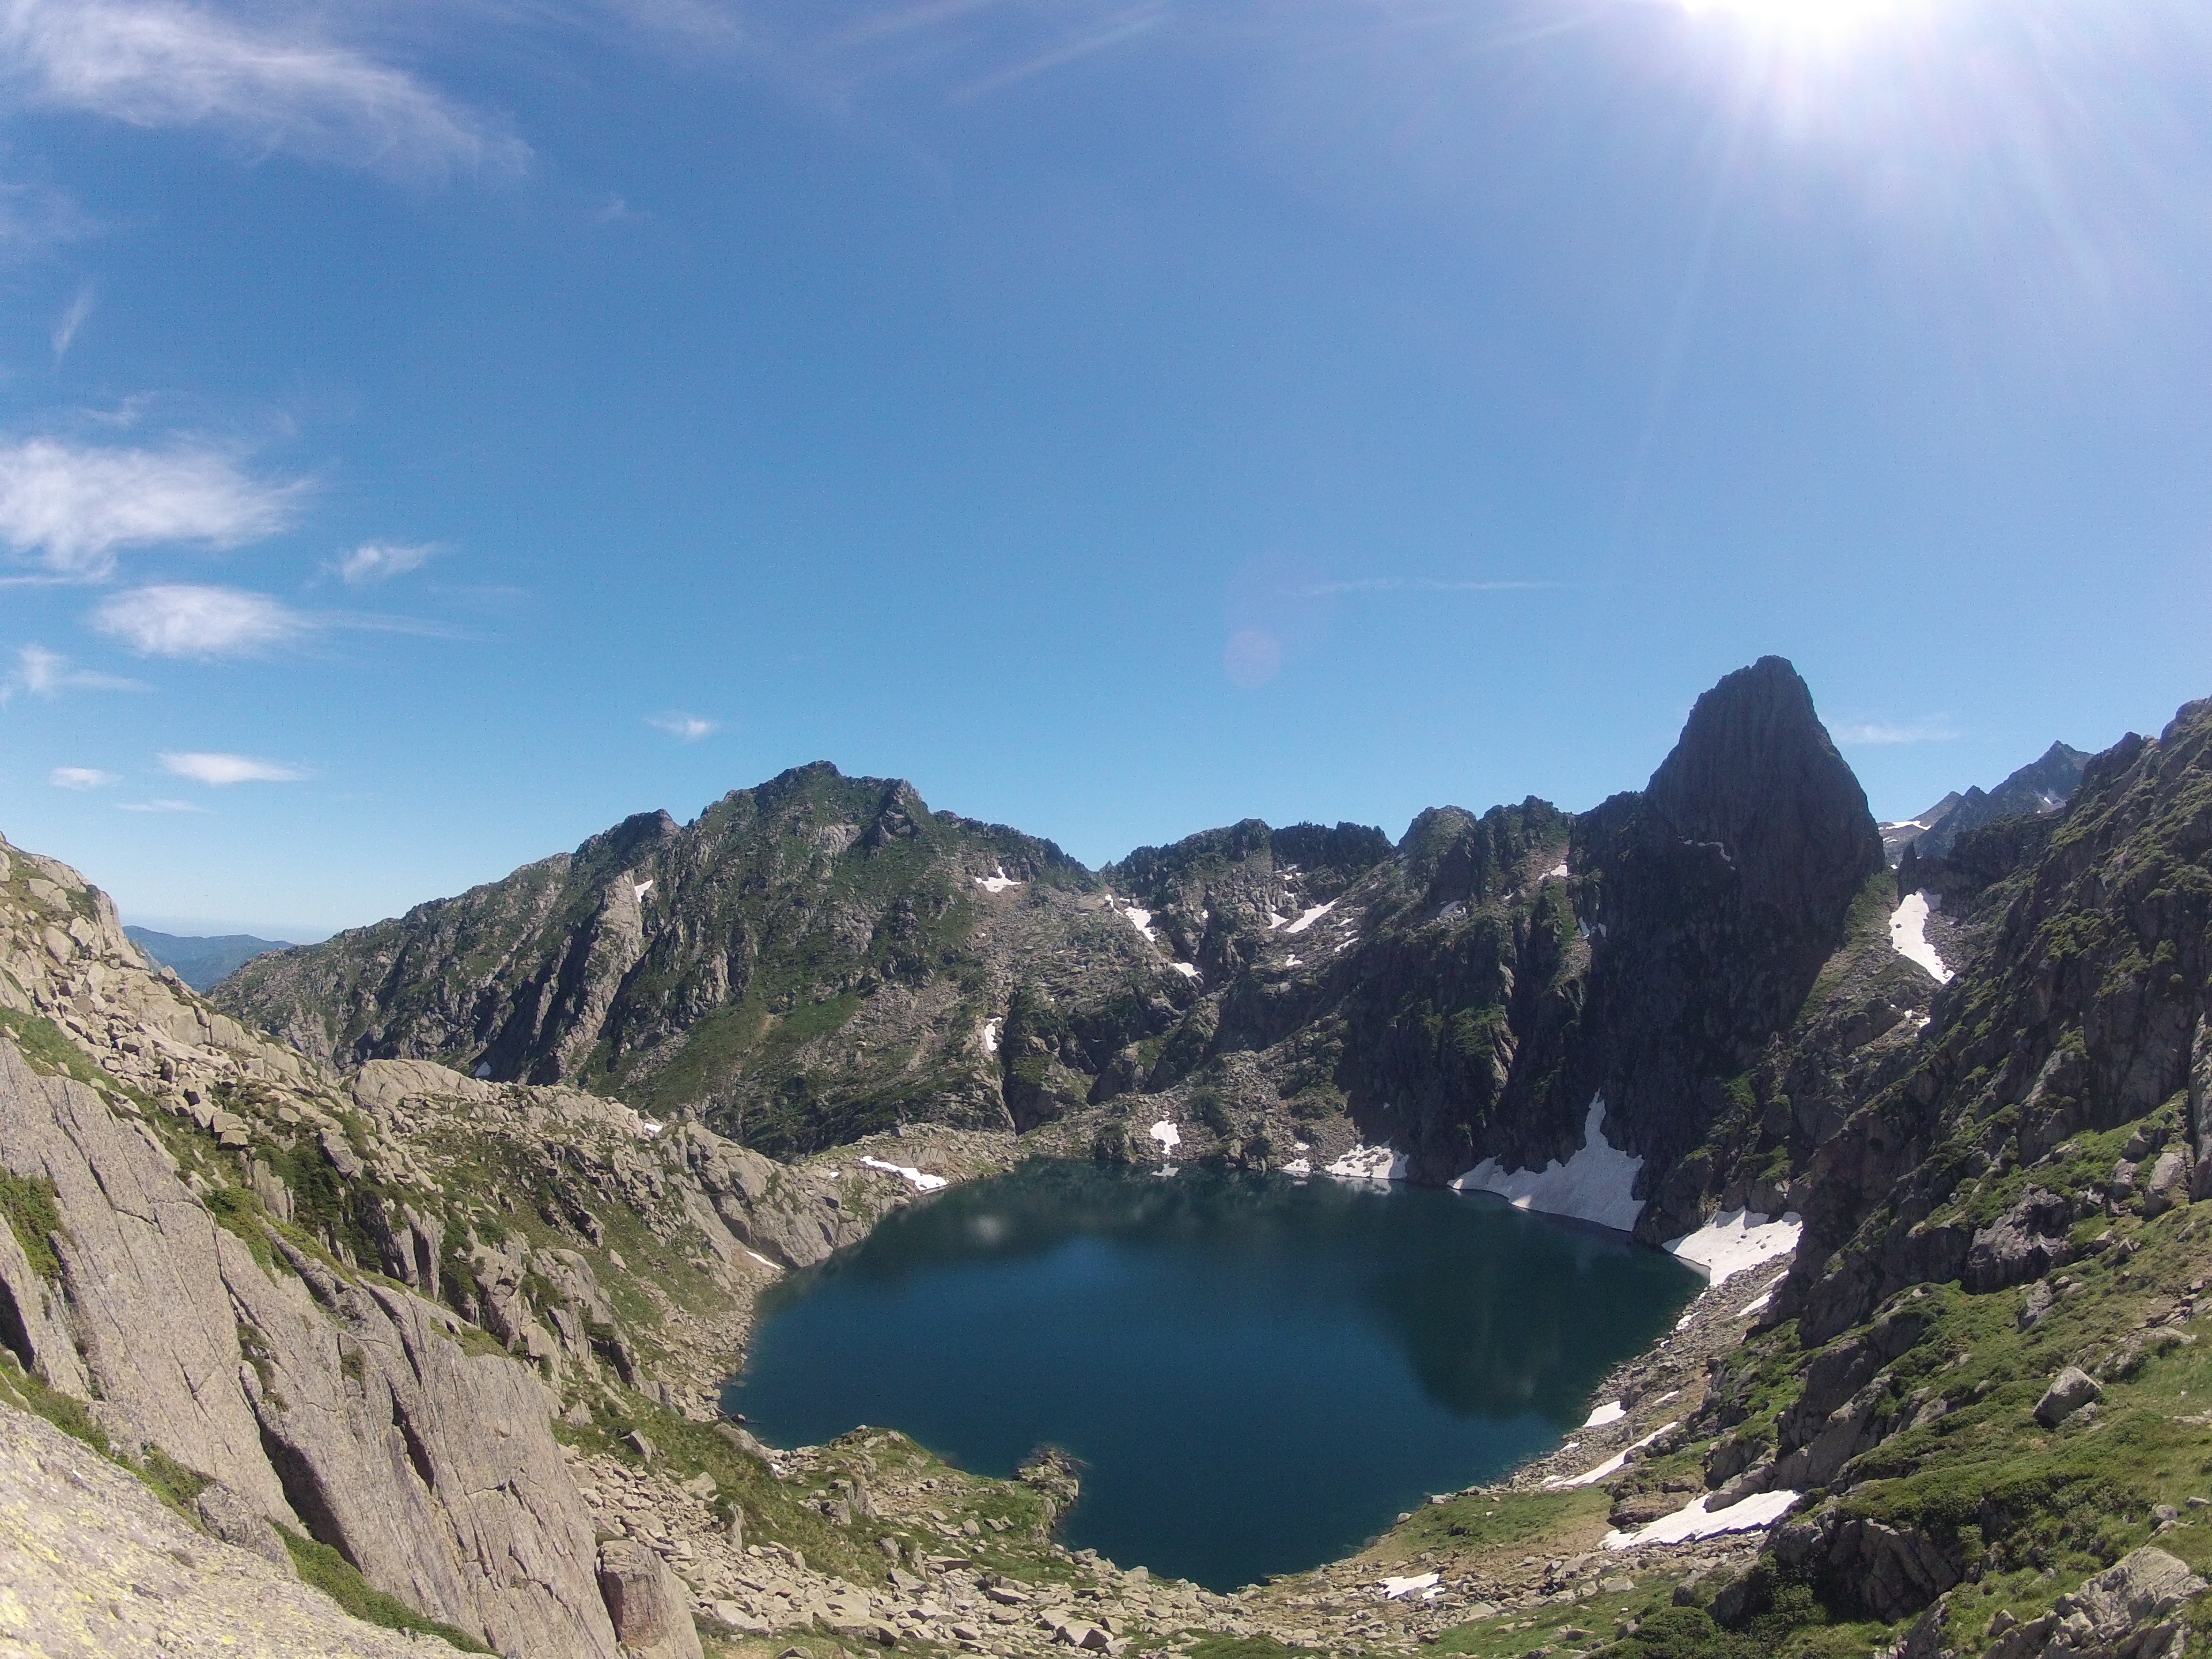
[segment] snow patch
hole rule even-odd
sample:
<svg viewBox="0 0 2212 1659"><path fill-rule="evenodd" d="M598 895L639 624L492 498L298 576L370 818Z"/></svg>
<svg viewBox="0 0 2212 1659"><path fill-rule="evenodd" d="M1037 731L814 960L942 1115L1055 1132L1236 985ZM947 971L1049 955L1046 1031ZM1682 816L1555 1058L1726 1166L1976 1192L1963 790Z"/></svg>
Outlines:
<svg viewBox="0 0 2212 1659"><path fill-rule="evenodd" d="M633 891L634 902L641 902L653 887L653 882L651 878L642 882L633 884Z"/></svg>
<svg viewBox="0 0 2212 1659"><path fill-rule="evenodd" d="M1285 958L1284 965L1286 969L1295 969L1302 965L1302 959L1294 954Z"/></svg>
<svg viewBox="0 0 2212 1659"><path fill-rule="evenodd" d="M1001 869L997 869L991 876L974 878L977 884L991 894L995 895L1023 884L1018 879L1006 876Z"/></svg>
<svg viewBox="0 0 2212 1659"><path fill-rule="evenodd" d="M1310 1176L1313 1171L1309 1159L1299 1158L1282 1165L1282 1173L1291 1176L1303 1177Z"/></svg>
<svg viewBox="0 0 2212 1659"><path fill-rule="evenodd" d="M1152 913L1132 903L1120 912L1148 941L1156 942L1158 937L1151 926Z"/></svg>
<svg viewBox="0 0 2212 1659"><path fill-rule="evenodd" d="M1545 1490L1564 1490L1589 1486L1607 1478L1625 1466L1630 1453L1643 1448L1678 1425L1677 1422L1669 1421L1591 1469L1574 1477L1551 1477L1541 1483Z"/></svg>
<svg viewBox="0 0 2212 1659"><path fill-rule="evenodd" d="M1407 1178L1409 1158L1385 1146L1370 1147L1360 1144L1327 1166L1325 1174L1341 1180L1382 1182L1401 1182Z"/></svg>
<svg viewBox="0 0 2212 1659"><path fill-rule="evenodd" d="M1334 909L1336 900L1327 903L1310 908L1287 924L1285 930L1287 934L1297 934L1306 930L1320 919Z"/></svg>
<svg viewBox="0 0 2212 1659"><path fill-rule="evenodd" d="M1620 1420L1627 1414L1623 1401L1616 1400L1600 1406L1594 1409L1582 1426L1586 1430L1603 1426Z"/></svg>
<svg viewBox="0 0 2212 1659"><path fill-rule="evenodd" d="M1000 1042L1000 1021L996 1018L985 1022L981 1033L981 1044L986 1054L995 1054L999 1052Z"/></svg>
<svg viewBox="0 0 2212 1659"><path fill-rule="evenodd" d="M1652 1544L1672 1544L1729 1533L1765 1528L1785 1515L1802 1495L1797 1492L1785 1490L1758 1493L1717 1510L1707 1510L1711 1494L1701 1497L1680 1510L1630 1533L1613 1531L1603 1539L1603 1548L1613 1552Z"/></svg>
<svg viewBox="0 0 2212 1659"><path fill-rule="evenodd" d="M1623 1231L1632 1231L1644 1204L1632 1192L1644 1160L1610 1146L1603 1132L1604 1106L1601 1095L1594 1097L1585 1122L1583 1144L1565 1163L1552 1162L1540 1170L1505 1171L1496 1158L1488 1159L1449 1182L1452 1189L1462 1193L1486 1191L1504 1197L1518 1208L1577 1218Z"/></svg>
<svg viewBox="0 0 2212 1659"><path fill-rule="evenodd" d="M1440 1583L1440 1574L1431 1571L1421 1575L1408 1577L1385 1577L1377 1586L1385 1599L1396 1599L1411 1593L1428 1590Z"/></svg>
<svg viewBox="0 0 2212 1659"><path fill-rule="evenodd" d="M1925 936L1925 926L1931 911L1940 907L1940 897L1932 901L1923 891L1906 895L1890 917L1889 930L1893 946L1899 953L1924 969L1941 983L1948 983L1953 976Z"/></svg>
<svg viewBox="0 0 2212 1659"><path fill-rule="evenodd" d="M1764 1310L1771 1303L1771 1291L1761 1294L1739 1311L1735 1317L1747 1318Z"/></svg>
<svg viewBox="0 0 2212 1659"><path fill-rule="evenodd" d="M1178 1125L1173 1120L1161 1120L1154 1123L1148 1132L1150 1137L1159 1144L1164 1152L1170 1152L1181 1145Z"/></svg>
<svg viewBox="0 0 2212 1659"><path fill-rule="evenodd" d="M881 1170L886 1175L903 1176L913 1183L915 1191L921 1193L933 1193L940 1187L950 1187L952 1183L940 1175L929 1175L919 1170L911 1170L902 1164L887 1164L878 1158L864 1158L860 1160L872 1170Z"/></svg>
<svg viewBox="0 0 2212 1659"><path fill-rule="evenodd" d="M1697 1231L1665 1244L1662 1248L1705 1271L1711 1285L1717 1286L1733 1275L1795 1251L1802 1231L1802 1218L1793 1211L1775 1220L1760 1212L1741 1209L1718 1213Z"/></svg>
<svg viewBox="0 0 2212 1659"><path fill-rule="evenodd" d="M759 1264L774 1271L780 1271L776 1263L747 1247L744 1252Z"/></svg>
<svg viewBox="0 0 2212 1659"><path fill-rule="evenodd" d="M1170 965L1173 970L1193 981L1200 979L1200 971L1194 964L1182 962L1173 962Z"/></svg>
<svg viewBox="0 0 2212 1659"><path fill-rule="evenodd" d="M1544 872L1539 880L1562 879L1567 878L1569 872L1567 862L1563 859L1558 865Z"/></svg>

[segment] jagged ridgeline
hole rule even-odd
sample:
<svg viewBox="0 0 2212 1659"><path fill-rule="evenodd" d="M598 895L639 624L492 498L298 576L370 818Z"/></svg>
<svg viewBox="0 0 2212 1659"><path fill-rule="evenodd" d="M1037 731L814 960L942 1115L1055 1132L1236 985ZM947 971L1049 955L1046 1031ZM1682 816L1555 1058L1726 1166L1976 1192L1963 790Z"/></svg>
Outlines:
<svg viewBox="0 0 2212 1659"><path fill-rule="evenodd" d="M688 826L646 814L506 878L389 921L253 961L223 983L215 1000L328 1064L422 1057L490 1079L574 1084L664 1116L688 1115L775 1155L797 1155L909 1121L1001 1129L1080 1121L1098 1156L1130 1157L1160 1116L1187 1121L1202 1154L1248 1168L1280 1167L1297 1146L1389 1143L1421 1178L1449 1179L1488 1157L1535 1169L1583 1146L1590 1101L1602 1093L1609 1141L1643 1158L1647 1231L1657 1238L1696 1225L1701 1199L1735 1171L1688 1156L1741 1097L1743 1077L1803 1001L1884 862L1879 831L1794 669L1769 657L1707 692L1651 784L1577 818L1535 799L1478 815L1453 806L1424 811L1395 847L1378 829L1239 823L1089 871L1044 841L928 809L908 786L808 766L722 799ZM1741 1153L1787 1164L1780 1143Z"/></svg>

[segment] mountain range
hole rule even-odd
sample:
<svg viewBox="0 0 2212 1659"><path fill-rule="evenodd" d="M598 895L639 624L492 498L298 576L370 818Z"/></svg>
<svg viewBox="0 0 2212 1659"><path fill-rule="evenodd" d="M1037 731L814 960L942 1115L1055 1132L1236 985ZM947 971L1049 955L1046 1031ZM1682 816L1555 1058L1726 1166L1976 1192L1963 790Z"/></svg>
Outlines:
<svg viewBox="0 0 2212 1659"><path fill-rule="evenodd" d="M101 891L52 859L0 845L0 1619L35 1651L400 1653L429 1641L514 1654L671 1659L892 1646L1001 1654L1571 1653L1613 1658L2189 1659L2212 1612L2202 1473L2212 1465L2212 1358L2195 1326L2212 1255L2212 702L2088 758L2061 805L1987 817L1887 867L1881 831L1793 668L1769 657L1718 682L1644 787L1571 815L1542 803L1425 811L1395 843L1370 828L1235 824L1089 871L1042 840L930 811L907 785L807 767L722 800L689 826L649 814L471 893L240 968L209 998L144 961ZM1709 1265L1712 1283L1669 1333L1607 1379L1582 1430L1505 1481L1433 1496L1345 1561L1221 1596L1064 1548L1052 1536L1082 1471L1042 1455L1007 1480L951 1469L892 1428L774 1449L718 1411L762 1292L934 1188L1040 1155L1152 1162L1442 1182L1626 1229Z"/></svg>

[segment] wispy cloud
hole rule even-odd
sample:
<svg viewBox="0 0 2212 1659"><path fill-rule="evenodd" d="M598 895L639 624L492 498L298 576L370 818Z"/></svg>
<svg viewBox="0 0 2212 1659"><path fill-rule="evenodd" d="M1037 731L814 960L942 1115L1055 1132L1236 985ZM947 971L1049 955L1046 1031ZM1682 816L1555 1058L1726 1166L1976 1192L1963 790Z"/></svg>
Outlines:
<svg viewBox="0 0 2212 1659"><path fill-rule="evenodd" d="M407 544L371 541L363 543L342 556L332 568L348 586L358 586L380 582L417 569L440 550L435 543Z"/></svg>
<svg viewBox="0 0 2212 1659"><path fill-rule="evenodd" d="M0 76L15 83L20 98L35 106L88 112L145 128L207 127L234 136L254 147L400 176L439 178L457 171L512 171L526 164L528 149L493 121L447 99L414 76L301 27L278 31L251 28L205 7L148 0L9 0L0 7Z"/></svg>
<svg viewBox="0 0 2212 1659"><path fill-rule="evenodd" d="M92 580L111 574L118 549L177 542L230 547L274 533L289 523L307 486L298 482L273 482L250 477L229 458L211 448L185 446L167 449L81 447L39 437L0 447L0 542L64 580Z"/></svg>
<svg viewBox="0 0 2212 1659"><path fill-rule="evenodd" d="M675 737L678 741L687 743L697 741L720 729L720 721L678 711L665 711L646 717L645 724Z"/></svg>
<svg viewBox="0 0 2212 1659"><path fill-rule="evenodd" d="M1084 58L1118 46L1152 32L1167 20L1170 9L1165 0L1148 0L1111 16L1073 38L1036 52L1014 64L984 75L955 89L951 95L952 101L966 101L1068 64Z"/></svg>
<svg viewBox="0 0 2212 1659"><path fill-rule="evenodd" d="M69 198L49 188L0 179L0 258L27 257L92 234L96 223Z"/></svg>
<svg viewBox="0 0 2212 1659"><path fill-rule="evenodd" d="M16 667L0 685L0 707L4 707L18 691L49 699L66 690L142 690L146 689L141 682L71 666L68 657L33 642L18 649Z"/></svg>
<svg viewBox="0 0 2212 1659"><path fill-rule="evenodd" d="M92 626L143 655L208 659L251 654L295 641L312 629L312 622L270 595L226 586L191 584L155 584L116 594L92 612Z"/></svg>
<svg viewBox="0 0 2212 1659"><path fill-rule="evenodd" d="M172 799L155 799L141 801L117 803L118 810L143 813L204 813L209 811L207 807L192 802Z"/></svg>
<svg viewBox="0 0 2212 1659"><path fill-rule="evenodd" d="M54 768L48 777L51 787L74 791L92 791L112 786L122 781L119 775L94 768L66 766Z"/></svg>
<svg viewBox="0 0 2212 1659"><path fill-rule="evenodd" d="M1937 716L1911 722L1867 721L1841 722L1829 728L1838 744L1850 746L1881 746L1955 740L1964 734L1948 716Z"/></svg>
<svg viewBox="0 0 2212 1659"><path fill-rule="evenodd" d="M94 308L97 301L94 286L88 282L81 287L70 304L57 319L51 334L51 342L56 362L64 357L78 332Z"/></svg>
<svg viewBox="0 0 2212 1659"><path fill-rule="evenodd" d="M1312 583L1285 590L1291 598L1322 598L1358 592L1498 592L1551 590L1565 587L1571 584L1547 580L1453 580L1398 577L1374 577Z"/></svg>
<svg viewBox="0 0 2212 1659"><path fill-rule="evenodd" d="M245 782L296 782L310 775L304 769L287 764L233 753L210 751L161 752L158 758L165 772L212 787L225 787Z"/></svg>

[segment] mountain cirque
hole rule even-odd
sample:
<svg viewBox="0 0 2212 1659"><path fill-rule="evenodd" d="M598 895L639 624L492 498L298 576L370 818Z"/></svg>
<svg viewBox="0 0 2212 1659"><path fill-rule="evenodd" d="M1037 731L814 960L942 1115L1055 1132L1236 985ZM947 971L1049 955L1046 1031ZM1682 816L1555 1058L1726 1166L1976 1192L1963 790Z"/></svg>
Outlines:
<svg viewBox="0 0 2212 1659"><path fill-rule="evenodd" d="M1883 868L1878 829L1794 671L1770 657L1709 691L1649 788L1574 818L1536 799L1476 815L1449 806L1422 813L1395 848L1376 830L1240 823L1087 872L1048 842L928 810L908 787L808 766L718 802L690 826L642 814L560 856L394 921L252 962L218 988L215 1000L328 1064L423 1057L486 1076L588 1086L787 1157L917 1121L1021 1132L1067 1119L1054 1143L1112 1158L1141 1155L1150 1123L1173 1120L1206 1151L1244 1168L1282 1167L1301 1144L1334 1156L1352 1139L1397 1147L1420 1178L1447 1179L1491 1157L1535 1167L1576 1149L1593 1092L1605 1095L1608 1139L1641 1158L1649 1237L1686 1232L1733 1170L1667 1181L1728 1103L1722 1080L1741 1075L1802 1004L1863 886Z"/></svg>
<svg viewBox="0 0 2212 1659"><path fill-rule="evenodd" d="M1405 1652L1742 1659L1759 1655L2185 1659L2203 1640L2212 1357L2198 1352L2212 1066L2212 706L2094 757L2063 809L1980 823L1892 876L1862 797L1787 665L1767 659L1709 693L1649 788L1573 817L1543 805L1424 813L1395 848L1374 830L1239 824L1086 872L1043 842L927 811L908 789L809 768L722 802L689 828L645 817L492 886L245 969L211 1003L143 963L102 894L52 860L0 849L0 1640L39 1651L377 1652L451 1642L532 1654L918 1651ZM890 1429L774 1449L714 1409L763 1284L859 1238L888 1207L1034 1152L1149 1158L1164 1123L1185 1155L1258 1169L1328 1162L1432 1181L1486 1171L1550 1206L1600 1164L1644 1235L1745 1263L1601 1389L1585 1428L1508 1482L1432 1496L1350 1559L1218 1597L1059 1547L1050 1535L1077 1473L1047 1457L1006 1481L954 1471ZM1954 976L1942 984L1892 943L1913 918Z"/></svg>

